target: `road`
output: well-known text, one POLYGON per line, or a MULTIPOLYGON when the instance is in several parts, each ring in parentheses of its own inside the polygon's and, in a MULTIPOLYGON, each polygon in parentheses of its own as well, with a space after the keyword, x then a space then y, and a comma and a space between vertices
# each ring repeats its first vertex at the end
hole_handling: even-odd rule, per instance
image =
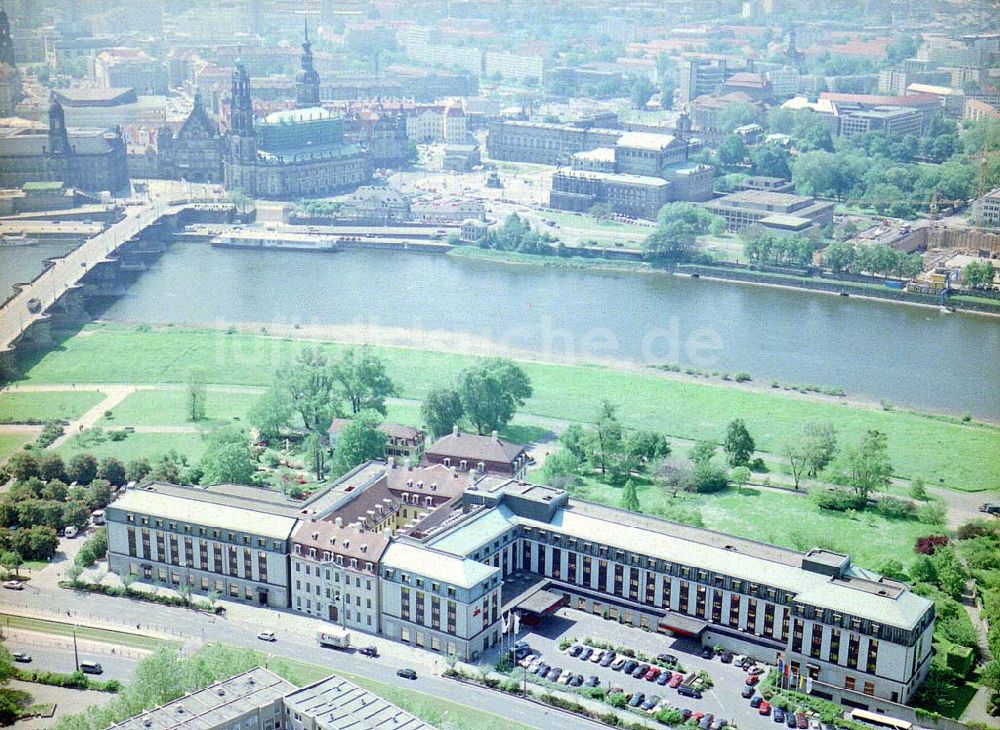
MULTIPOLYGON (((16 667, 26 670, 49 671, 64 673, 72 673, 76 668, 74 652, 71 647, 40 646, 34 642, 18 638, 4 643, 5 648, 12 652, 26 652, 32 656, 32 663, 16 663, 16 667)), ((94 677, 103 680, 117 679, 124 682, 131 678, 138 660, 126 657, 80 651, 79 656, 81 661, 89 660, 99 662, 104 670, 102 675, 94 677)))
MULTIPOLYGON (((260 650, 276 658, 290 658, 373 679, 390 685, 413 690, 467 706, 495 712, 511 720, 533 727, 557 730, 604 727, 580 718, 509 696, 502 697, 491 691, 458 683, 435 675, 445 668, 443 660, 430 653, 373 637, 364 636, 364 642, 378 645, 383 656, 378 659, 365 658, 356 653, 322 649, 314 642, 315 631, 323 622, 290 613, 232 605, 225 619, 183 609, 161 607, 127 599, 72 592, 52 587, 34 587, 30 587, 4 601, 4 611, 67 620, 66 611, 72 613, 72 620, 103 627, 148 631, 152 620, 168 626, 171 637, 183 640, 185 653, 194 651, 207 641, 260 650), (266 644, 256 639, 256 633, 264 626, 277 630, 278 642, 266 644), (404 680, 394 674, 399 666, 413 666, 420 676, 416 681, 404 680), (59 606, 61 610, 53 613, 51 606, 59 606), (102 617, 84 620, 83 616, 102 617)), ((104 665, 104 655, 98 659, 104 665)), ((126 669, 116 665, 116 671, 126 669)))

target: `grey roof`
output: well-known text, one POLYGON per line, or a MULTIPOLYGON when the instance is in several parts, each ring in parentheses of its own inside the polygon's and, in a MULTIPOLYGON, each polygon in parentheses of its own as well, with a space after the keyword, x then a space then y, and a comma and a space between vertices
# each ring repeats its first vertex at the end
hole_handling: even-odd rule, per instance
MULTIPOLYGON (((40 133, 36 130, 20 129, 12 134, 0 135, 0 158, 10 156, 41 156, 48 143, 48 136, 47 132, 40 133)), ((110 145, 105 136, 107 132, 102 129, 69 129, 69 136, 70 144, 78 155, 107 154, 111 149, 110 145)))
POLYGON ((258 667, 177 699, 112 726, 108 730, 211 730, 228 726, 244 716, 278 700, 295 689, 294 685, 266 669, 258 667))
POLYGON ((362 729, 367 730, 429 730, 433 727, 375 694, 337 676, 332 676, 293 692, 285 700, 285 705, 294 712, 313 718, 317 727, 326 730, 362 729))
POLYGON ((403 539, 397 539, 392 542, 383 554, 382 563, 384 567, 418 575, 434 580, 464 588, 471 588, 485 581, 501 569, 470 559, 460 557, 403 539))
POLYGON ((459 432, 443 436, 427 448, 425 454, 471 461, 484 461, 502 463, 511 463, 525 450, 522 445, 507 441, 498 437, 464 433, 459 432))

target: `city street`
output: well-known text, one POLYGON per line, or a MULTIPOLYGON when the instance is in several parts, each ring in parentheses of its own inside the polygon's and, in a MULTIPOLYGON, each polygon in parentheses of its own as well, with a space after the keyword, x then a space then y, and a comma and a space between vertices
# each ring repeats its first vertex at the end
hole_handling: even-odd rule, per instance
MULTIPOLYGON (((41 645, 31 637, 19 638, 5 641, 3 646, 12 652, 26 652, 32 656, 31 663, 16 663, 17 668, 24 670, 47 671, 65 673, 72 673, 76 667, 71 638, 68 642, 60 642, 58 646, 41 645)), ((104 671, 101 675, 94 675, 94 679, 107 680, 115 679, 124 682, 131 678, 139 659, 123 656, 82 650, 78 653, 80 661, 94 661, 100 663, 104 671)))

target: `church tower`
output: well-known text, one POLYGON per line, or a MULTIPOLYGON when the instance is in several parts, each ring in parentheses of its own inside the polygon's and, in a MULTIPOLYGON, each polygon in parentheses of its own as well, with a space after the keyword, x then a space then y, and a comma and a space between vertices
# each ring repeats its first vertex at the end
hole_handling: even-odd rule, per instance
POLYGON ((231 190, 240 190, 250 196, 256 195, 256 181, 257 141, 253 122, 254 117, 249 74, 242 60, 238 58, 233 72, 230 102, 230 128, 227 136, 226 153, 223 168, 226 187, 231 190))
POLYGON ((65 116, 63 108, 57 99, 53 96, 48 113, 49 123, 47 152, 53 155, 62 155, 69 154, 72 150, 69 141, 68 132, 65 121, 65 116))
POLYGON ((11 35, 9 19, 6 11, 0 8, 0 65, 6 64, 11 67, 16 67, 13 42, 11 35))
POLYGON ((308 34, 308 20, 306 20, 304 30, 304 40, 302 44, 301 69, 295 80, 297 108, 303 108, 315 107, 320 105, 320 78, 314 67, 313 56, 308 34))

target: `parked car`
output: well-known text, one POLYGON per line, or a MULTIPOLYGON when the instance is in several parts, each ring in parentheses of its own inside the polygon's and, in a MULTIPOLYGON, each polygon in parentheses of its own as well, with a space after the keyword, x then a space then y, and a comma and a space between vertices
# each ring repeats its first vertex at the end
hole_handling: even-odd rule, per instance
POLYGON ((540 662, 532 671, 533 674, 543 677, 548 672, 551 667, 544 662, 540 662))
POLYGON ((635 678, 640 678, 644 676, 648 672, 650 668, 648 664, 640 664, 632 671, 632 676, 635 678))
POLYGON ((574 676, 573 672, 567 672, 559 676, 557 680, 556 680, 558 684, 569 685, 574 676))
POLYGON ((3 588, 10 590, 23 590, 25 586, 24 583, 18 580, 8 580, 3 583, 3 588))
POLYGON ((687 721, 692 715, 692 711, 688 708, 681 708, 680 710, 681 716, 682 714, 683 721, 687 721))
POLYGON ((654 695, 648 697, 639 705, 639 709, 649 712, 660 702, 660 698, 654 695))
POLYGON ((787 728, 797 728, 797 721, 795 715, 792 711, 787 711, 785 719, 785 724, 787 728))
POLYGON ((759 675, 750 674, 752 675, 748 675, 744 683, 749 686, 753 686, 757 684, 760 680, 759 675))
POLYGON ((276 636, 274 631, 266 630, 258 633, 256 637, 260 640, 270 642, 276 642, 276 636))
POLYGON ((754 696, 756 690, 754 686, 750 685, 745 685, 741 691, 741 695, 744 699, 748 699, 754 696))
POLYGON ((679 673, 673 673, 667 685, 672 688, 678 688, 681 684, 683 680, 683 675, 679 673))
POLYGON ((378 657, 378 652, 377 647, 373 646, 367 646, 360 649, 359 652, 364 656, 374 658, 378 657))
POLYGON ((765 700, 765 701, 761 702, 759 706, 758 711, 759 715, 764 716, 770 714, 771 708, 769 703, 765 700))
POLYGON ((595 675, 592 675, 586 680, 585 685, 588 687, 596 687, 600 685, 600 678, 595 675))
POLYGON ((616 659, 616 653, 613 651, 607 651, 598 664, 603 667, 607 667, 611 666, 616 659))
POLYGON ((761 675, 765 673, 765 669, 758 665, 753 665, 747 670, 750 675, 756 676, 761 675))
POLYGON ((562 668, 558 667, 552 667, 546 674, 544 678, 550 681, 555 682, 559 677, 562 673, 562 668))
POLYGON ((694 712, 690 717, 694 724, 697 724, 705 715, 705 713, 698 711, 700 712, 694 712))
POLYGON ((661 686, 666 686, 671 680, 673 676, 671 672, 667 671, 663 671, 660 675, 656 680, 656 683, 661 686))
POLYGON ((572 657, 578 657, 585 648, 581 645, 577 644, 573 645, 567 650, 569 655, 572 657))
POLYGON ((582 674, 576 674, 570 683, 570 686, 577 687, 583 686, 585 682, 582 674))
POLYGON ((701 691, 689 685, 681 684, 677 688, 678 693, 684 696, 699 699, 702 697, 701 691))
POLYGON ((12 653, 12 657, 15 662, 24 663, 30 663, 32 660, 32 656, 26 652, 17 651, 12 653))
POLYGON ((656 680, 662 672, 662 670, 656 667, 652 667, 644 674, 644 679, 651 682, 656 680))
POLYGON ((608 691, 608 696, 610 696, 624 692, 623 688, 619 686, 611 686, 608 691))
POLYGON ((627 659, 621 669, 621 671, 626 674, 631 674, 639 664, 638 662, 632 659, 627 659))
POLYGON ((528 642, 524 640, 519 640, 514 642, 513 649, 530 649, 531 648, 528 642))
POLYGON ((632 707, 637 707, 644 701, 645 697, 644 693, 640 692, 636 692, 629 701, 628 705, 632 707))
POLYGON ((700 656, 705 659, 711 659, 714 655, 714 650, 710 647, 706 647, 701 651, 700 656))
POLYGON ((804 712, 800 712, 795 714, 796 722, 796 727, 800 730, 807 730, 808 726, 808 718, 804 712))
POLYGON ((724 651, 720 658, 722 663, 732 663, 733 659, 733 654, 728 651, 724 651))
POLYGON ((605 650, 596 650, 590 658, 589 661, 593 663, 599 663, 603 658, 605 654, 605 650))
POLYGON ((103 673, 103 668, 101 664, 97 662, 86 660, 79 662, 80 671, 87 674, 92 674, 99 675, 103 673))
POLYGON ((396 671, 396 675, 402 678, 410 680, 417 680, 417 674, 414 669, 408 668, 401 668, 396 671))
POLYGON ((540 657, 536 655, 530 655, 525 657, 518 662, 518 665, 524 668, 530 669, 532 665, 540 661, 540 657))
POLYGON ((763 701, 764 701, 762 696, 756 693, 751 699, 750 703, 751 707, 755 709, 759 708, 763 701))
POLYGON ((668 653, 661 653, 656 656, 657 661, 670 665, 674 665, 678 663, 678 659, 675 655, 668 653))
POLYGON ((782 723, 785 721, 785 714, 783 709, 779 707, 773 707, 773 719, 775 722, 782 723))
POLYGON ((622 669, 626 664, 628 660, 624 657, 617 657, 611 662, 610 667, 613 671, 618 671, 622 669))
POLYGON ((706 730, 710 727, 714 717, 712 713, 708 713, 699 721, 698 726, 700 730, 706 730))
POLYGON ((580 653, 578 658, 584 661, 590 658, 594 651, 591 647, 584 647, 580 653))

